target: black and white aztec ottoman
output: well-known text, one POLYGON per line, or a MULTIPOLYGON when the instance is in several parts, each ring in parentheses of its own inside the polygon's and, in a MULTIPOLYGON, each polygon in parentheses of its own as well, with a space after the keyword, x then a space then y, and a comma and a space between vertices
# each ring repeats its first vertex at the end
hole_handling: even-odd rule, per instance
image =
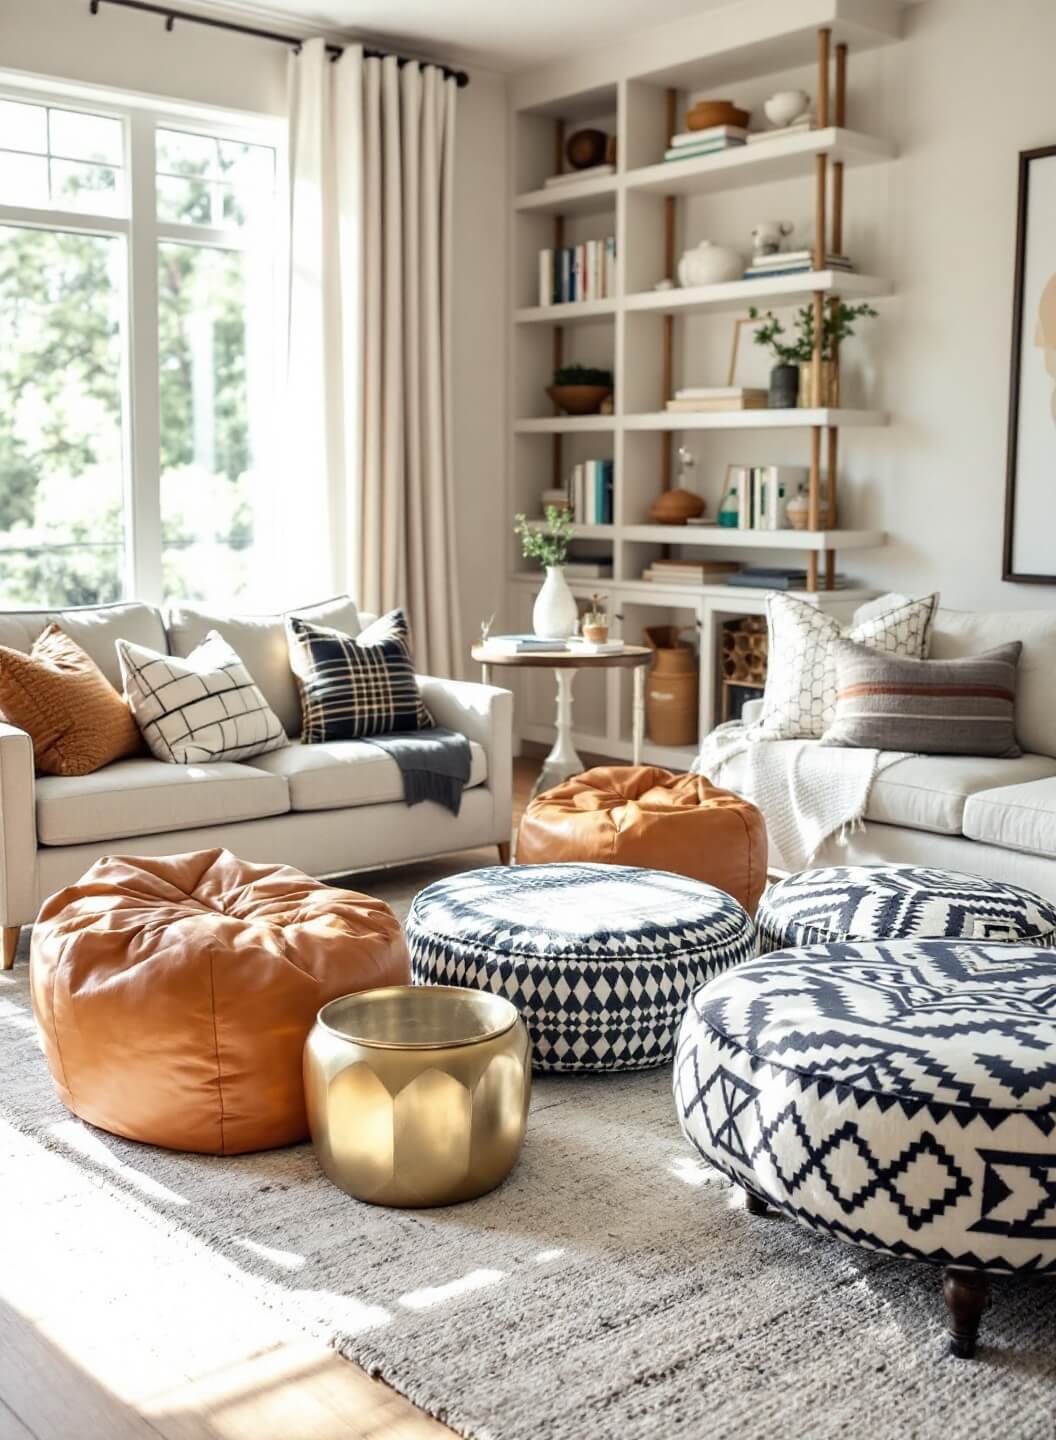
POLYGON ((1056 951, 1019 945, 930 940, 876 944, 830 944, 765 956, 717 978, 694 995, 679 1034, 674 1074, 675 1101, 683 1132, 705 1160, 744 1188, 753 1214, 772 1206, 807 1226, 869 1249, 943 1266, 952 1350, 970 1357, 989 1290, 988 1274, 1056 1274, 1056 951))
POLYGON ((550 1071, 625 1071, 656 1067, 672 1059, 676 1033, 692 993, 708 980, 753 955, 754 924, 738 902, 714 887, 675 874, 623 866, 557 863, 480 869, 437 882, 415 896, 406 924, 414 983, 455 985, 492 991, 510 1000, 522 1013, 533 1043, 535 1068, 550 1071))
POLYGON ((998 942, 1016 942, 1045 947, 1056 946, 1056 908, 1043 898, 1013 885, 952 871, 900 865, 822 867, 803 871, 771 885, 761 898, 756 917, 760 953, 829 942, 959 938, 998 942))

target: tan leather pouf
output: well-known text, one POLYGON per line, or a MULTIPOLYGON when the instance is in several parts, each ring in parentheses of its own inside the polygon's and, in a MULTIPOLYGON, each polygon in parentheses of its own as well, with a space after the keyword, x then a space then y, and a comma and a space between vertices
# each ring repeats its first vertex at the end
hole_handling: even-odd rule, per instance
POLYGON ((717 788, 700 775, 673 773, 657 767, 597 767, 574 777, 531 800, 520 824, 516 856, 518 863, 531 864, 571 861, 610 863, 674 872, 713 885, 731 895, 753 915, 766 881, 767 837, 763 815, 754 805, 730 792, 717 788))
POLYGON ((164 857, 110 857, 99 860, 79 882, 46 900, 32 933, 31 994, 48 1064, 61 1099, 79 1117, 117 1135, 175 1149, 227 1155, 291 1144, 308 1136, 302 1077, 303 1046, 320 1007, 332 998, 369 988, 410 982, 409 957, 398 920, 385 904, 371 897, 326 886, 287 866, 247 864, 223 849, 164 857))

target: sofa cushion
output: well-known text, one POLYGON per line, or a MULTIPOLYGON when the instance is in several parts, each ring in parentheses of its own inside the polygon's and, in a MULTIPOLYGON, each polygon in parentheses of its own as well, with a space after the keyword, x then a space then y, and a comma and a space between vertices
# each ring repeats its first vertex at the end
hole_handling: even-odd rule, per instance
POLYGON ((868 821, 951 835, 961 835, 967 799, 975 793, 1003 785, 1014 786, 1056 775, 1056 761, 1045 755, 1024 755, 1015 759, 984 759, 955 756, 913 756, 896 762, 881 772, 874 781, 866 811, 868 821))
MULTIPOLYGON (((289 784, 290 808, 295 811, 327 810, 404 801, 402 777, 396 761, 376 746, 364 741, 338 741, 307 745, 297 741, 274 753, 254 758, 253 766, 282 778, 289 784)), ((478 786, 487 779, 486 753, 479 744, 470 741, 471 769, 466 789, 478 786)))
POLYGON ((1023 648, 1018 669, 1016 731, 1020 746, 1025 752, 1056 755, 1056 614, 1050 611, 994 612, 964 612, 940 610, 933 629, 930 655, 935 660, 971 655, 1015 641, 1022 641, 1023 648))
POLYGON ((968 838, 1012 850, 1056 858, 1056 777, 1049 777, 1028 783, 1009 785, 981 791, 969 798, 965 806, 963 831, 968 838))
POLYGON ((5 612, 0 615, 0 644, 26 652, 49 624, 54 623, 89 655, 115 689, 122 691, 122 677, 115 647, 116 638, 123 638, 140 645, 166 653, 169 648, 161 612, 153 606, 133 602, 102 606, 52 610, 5 612))
POLYGON ((223 761, 200 765, 178 765, 147 758, 135 758, 117 762, 91 774, 75 778, 44 776, 36 784, 37 837, 43 845, 67 845, 120 839, 223 823, 231 823, 285 813, 290 807, 286 779, 243 764, 223 761))
MULTIPOLYGON (((297 736, 301 729, 301 707, 299 693, 290 666, 285 627, 285 615, 238 615, 186 605, 170 608, 168 619, 169 648, 174 655, 188 657, 210 630, 217 630, 240 657, 289 736, 297 736)), ((353 636, 359 635, 361 626, 356 606, 347 595, 296 609, 290 613, 353 636)))

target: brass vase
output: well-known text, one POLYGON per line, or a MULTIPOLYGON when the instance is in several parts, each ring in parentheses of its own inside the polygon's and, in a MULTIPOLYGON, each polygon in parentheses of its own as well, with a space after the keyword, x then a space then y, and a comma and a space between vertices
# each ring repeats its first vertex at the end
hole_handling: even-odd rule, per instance
POLYGON ((531 1043, 518 1011, 506 999, 486 992, 446 986, 397 986, 362 992, 332 1001, 322 1008, 304 1050, 304 1080, 310 1131, 321 1166, 332 1182, 359 1199, 379 1205, 414 1207, 446 1205, 474 1198, 499 1185, 516 1162, 524 1139, 531 1083, 531 1043))

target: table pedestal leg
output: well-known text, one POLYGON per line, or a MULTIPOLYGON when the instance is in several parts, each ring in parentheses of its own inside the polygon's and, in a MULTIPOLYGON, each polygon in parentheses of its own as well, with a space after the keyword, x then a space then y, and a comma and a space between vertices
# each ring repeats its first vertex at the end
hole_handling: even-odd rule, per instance
POLYGON ((645 729, 645 688, 646 666, 637 666, 633 671, 632 762, 635 766, 641 766, 645 729))
POLYGON ((532 789, 532 797, 574 775, 583 772, 583 764, 574 747, 572 740, 572 695, 575 670, 563 668, 555 670, 557 685, 557 697, 555 721, 556 736, 554 745, 544 762, 541 772, 532 789))

